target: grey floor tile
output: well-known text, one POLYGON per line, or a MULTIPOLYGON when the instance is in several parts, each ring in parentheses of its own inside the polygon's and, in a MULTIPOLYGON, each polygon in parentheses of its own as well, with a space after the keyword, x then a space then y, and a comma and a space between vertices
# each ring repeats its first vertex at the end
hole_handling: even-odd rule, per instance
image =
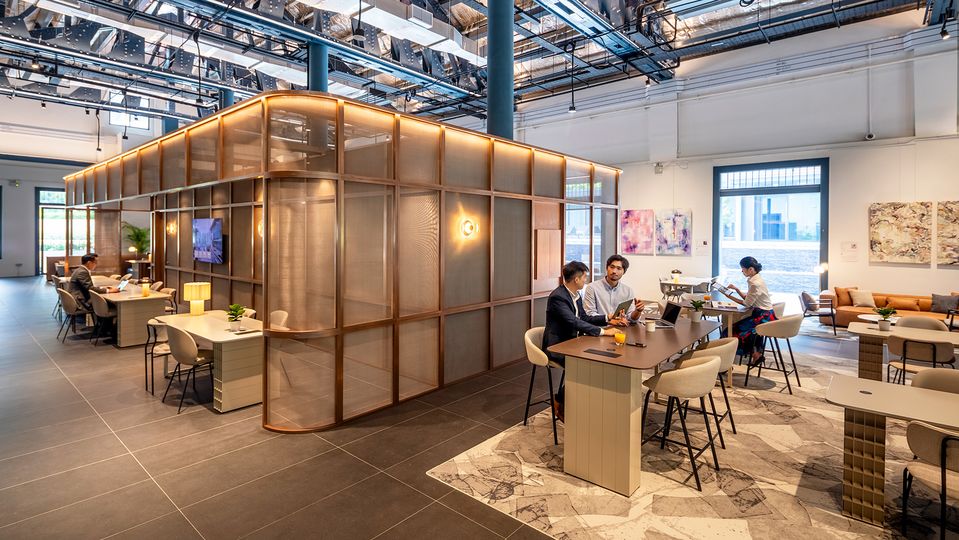
POLYGON ((438 502, 452 509, 458 513, 478 523, 504 537, 509 535, 517 529, 522 523, 514 518, 491 507, 457 490, 453 490, 438 500, 438 502))
MULTIPOLYGON (((525 399, 522 404, 513 408, 497 417, 484 422, 485 424, 501 431, 524 421, 525 405, 525 399)), ((543 402, 539 404, 531 405, 529 412, 530 417, 549 407, 543 402)), ((545 394, 538 397, 534 396, 533 400, 536 401, 546 398, 545 394)))
POLYGON ((344 490, 334 496, 324 499, 256 532, 251 537, 261 539, 308 538, 339 539, 346 540, 371 538, 385 531, 407 517, 432 503, 432 499, 383 474, 378 474, 344 490))
POLYGON ((183 509, 186 515, 207 539, 234 538, 274 522, 329 495, 374 475, 376 470, 338 449, 326 453, 183 509))
POLYGON ((475 540, 498 539, 503 537, 470 520, 460 514, 437 502, 407 519, 376 538, 380 540, 394 539, 398 540, 455 538, 475 540))
POLYGON ((336 445, 341 446, 365 436, 388 428, 433 409, 432 406, 417 400, 410 400, 399 405, 349 422, 343 425, 319 433, 319 436, 336 445))
POLYGON ((189 459, 183 463, 184 467, 169 473, 157 476, 156 480, 178 506, 182 507, 218 494, 235 487, 320 454, 333 448, 330 444, 316 437, 308 435, 287 435, 278 437, 189 465, 189 459))
MULTIPOLYGON (((525 388, 518 384, 507 383, 493 387, 474 395, 444 406, 441 408, 479 422, 485 422, 496 418, 521 405, 525 407, 529 387, 525 388)), ((546 398, 545 395, 541 395, 534 392, 534 400, 546 398)))
POLYGON ((520 526, 517 530, 507 537, 510 540, 550 540, 552 537, 545 534, 525 524, 520 526))
POLYGON ((479 425, 389 468, 385 471, 390 475, 433 498, 441 497, 453 489, 447 484, 434 479, 426 474, 427 471, 492 437, 497 435, 499 431, 484 425, 479 425))
POLYGON ((503 379, 491 376, 487 374, 484 374, 465 381, 453 384, 435 392, 422 396, 417 399, 426 403, 437 406, 442 406, 484 390, 488 388, 505 382, 503 379))
POLYGON ((15 433, 63 423, 88 417, 95 416, 95 412, 84 400, 71 403, 63 404, 53 404, 49 407, 22 412, 12 411, 0 420, 0 438, 11 436, 15 433))
POLYGON ((0 530, 0 535, 6 538, 95 539, 111 535, 173 511, 175 508, 152 481, 147 480, 127 487, 20 522, 0 530))
POLYGON ((0 459, 4 459, 96 436, 110 433, 108 426, 96 416, 91 415, 79 419, 52 425, 19 431, 8 436, 0 437, 0 459))
POLYGON ((245 419, 260 417, 260 406, 250 407, 225 413, 217 413, 203 406, 195 406, 188 412, 186 408, 180 415, 176 414, 176 404, 172 404, 172 410, 173 414, 160 420, 121 430, 117 430, 117 434, 133 452, 137 450, 239 421, 245 419))
POLYGON ((89 438, 11 458, 0 460, 0 489, 5 488, 100 461, 126 454, 127 450, 112 433, 89 438))
POLYGON ((45 512, 136 483, 149 477, 130 455, 125 455, 9 488, 0 491, 0 526, 32 517, 45 512))
POLYGON ((185 517, 178 511, 174 511, 136 526, 107 537, 111 540, 179 540, 198 539, 202 538, 185 517))
POLYGON ((476 426, 476 422, 442 410, 434 410, 387 429, 355 441, 342 448, 377 467, 387 468, 414 455, 476 426))

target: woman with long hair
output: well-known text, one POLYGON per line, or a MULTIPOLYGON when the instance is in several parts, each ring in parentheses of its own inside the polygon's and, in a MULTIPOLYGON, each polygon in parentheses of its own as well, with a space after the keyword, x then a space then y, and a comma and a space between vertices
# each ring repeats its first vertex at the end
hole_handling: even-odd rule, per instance
POLYGON ((730 295, 730 300, 751 309, 751 314, 734 324, 733 333, 739 340, 739 353, 748 356, 751 365, 763 362, 763 351, 760 345, 762 340, 756 332, 756 326, 763 323, 776 320, 769 291, 761 274, 762 266, 754 257, 748 256, 740 259, 740 265, 743 275, 747 278, 748 288, 746 294, 734 284, 730 284, 728 288, 736 292, 740 298, 730 295))

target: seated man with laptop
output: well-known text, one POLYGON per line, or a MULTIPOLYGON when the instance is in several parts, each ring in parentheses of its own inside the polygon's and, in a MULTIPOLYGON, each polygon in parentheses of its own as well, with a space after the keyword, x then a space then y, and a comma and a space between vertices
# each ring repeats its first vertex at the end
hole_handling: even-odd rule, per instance
POLYGON ((628 259, 615 253, 606 260, 606 275, 602 279, 598 279, 588 284, 583 292, 583 304, 588 315, 596 315, 610 313, 617 317, 624 316, 629 324, 635 324, 642 314, 646 304, 640 299, 635 297, 632 289, 621 281, 629 266, 628 259))
POLYGON ((81 305, 87 309, 92 310, 90 302, 90 290, 102 294, 117 292, 126 285, 121 283, 119 288, 109 287, 98 287, 93 283, 92 272, 96 269, 97 263, 97 255, 94 253, 87 253, 81 257, 81 265, 76 268, 71 275, 70 283, 71 291, 81 305))
MULTIPOLYGON (((589 315, 584 308, 580 292, 585 286, 589 277, 589 268, 581 261, 573 261, 563 266, 562 275, 564 283, 555 289, 548 298, 546 314, 546 322, 543 338, 542 349, 551 360, 561 365, 565 365, 565 357, 548 352, 548 348, 556 344, 573 339, 581 335, 599 336, 604 335, 610 336, 616 334, 616 329, 603 327, 607 325, 626 326, 626 320, 611 313, 607 315, 589 315)), ((563 405, 564 388, 561 384, 553 402, 554 411, 560 420, 564 420, 563 405)))

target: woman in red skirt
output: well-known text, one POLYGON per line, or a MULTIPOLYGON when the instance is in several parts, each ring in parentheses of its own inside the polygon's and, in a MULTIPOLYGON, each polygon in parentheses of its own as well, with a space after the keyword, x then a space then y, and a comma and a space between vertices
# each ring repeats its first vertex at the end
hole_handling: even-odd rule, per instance
POLYGON ((763 323, 776 320, 770 295, 764 280, 760 275, 763 266, 753 257, 745 257, 739 262, 743 275, 747 278, 748 288, 746 294, 734 284, 730 284, 728 288, 736 292, 740 298, 730 296, 730 300, 748 308, 753 308, 751 314, 734 324, 733 333, 739 340, 739 353, 748 356, 751 365, 761 362, 763 358, 762 339, 756 332, 756 326, 763 323))

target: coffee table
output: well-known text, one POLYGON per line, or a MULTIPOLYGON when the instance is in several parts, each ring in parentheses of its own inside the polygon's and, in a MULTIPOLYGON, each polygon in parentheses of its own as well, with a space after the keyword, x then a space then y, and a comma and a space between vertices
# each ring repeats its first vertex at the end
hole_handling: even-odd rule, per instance
MULTIPOLYGON (((874 323, 876 323, 881 320, 881 316, 877 314, 858 314, 858 319, 874 323)), ((894 326, 901 317, 890 317, 889 320, 894 326)))

